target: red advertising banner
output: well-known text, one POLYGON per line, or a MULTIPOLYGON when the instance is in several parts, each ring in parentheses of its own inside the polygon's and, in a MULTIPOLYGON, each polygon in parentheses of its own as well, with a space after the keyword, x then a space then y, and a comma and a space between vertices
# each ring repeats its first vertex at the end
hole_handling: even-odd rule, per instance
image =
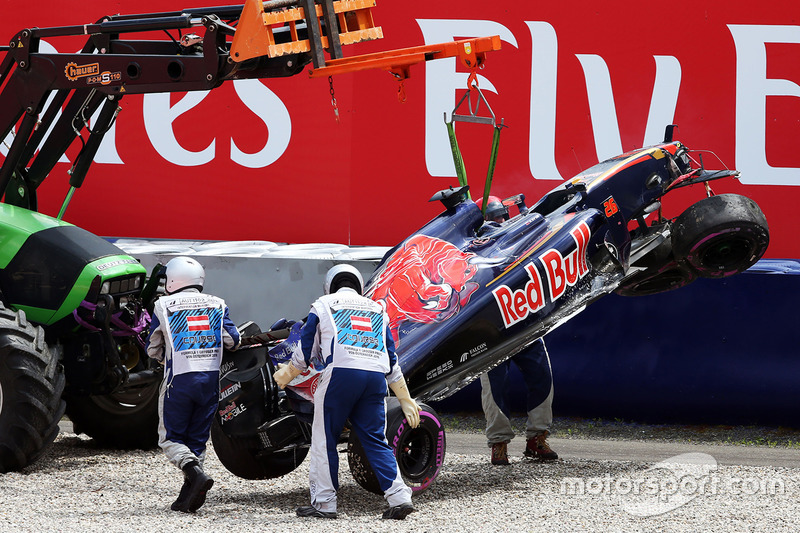
MULTIPOLYGON (((800 197, 800 14, 795 0, 782 0, 753 5, 740 0, 710 0, 677 9, 667 4, 632 4, 623 1, 552 3, 519 2, 497 6, 473 0, 454 2, 379 2, 373 14, 385 37, 381 40, 345 47, 345 55, 442 42, 457 38, 500 35, 503 49, 489 53, 477 81, 496 117, 509 127, 502 130, 492 194, 503 197, 524 192, 528 205, 579 171, 613 155, 662 140, 666 124, 678 124, 675 137, 702 154, 706 168, 737 168, 742 179, 713 182, 714 193, 736 192, 753 198, 768 216, 772 238, 767 258, 799 258, 800 246, 792 231, 797 225, 793 210, 800 197)), ((64 219, 103 236, 224 240, 258 239, 282 242, 334 242, 370 245, 394 245, 440 211, 440 204, 426 202, 436 191, 457 183, 445 122, 466 90, 468 72, 452 58, 411 66, 411 77, 402 84, 405 102, 398 98, 399 83, 385 71, 365 71, 312 80, 305 72, 292 77, 227 82, 215 90, 124 96, 121 112, 105 139, 84 184, 67 209, 64 219)), ((173 0, 129 2, 63 0, 51 11, 32 10, 26 3, 6 2, 1 30, 4 43, 21 29, 93 23, 106 14, 169 11, 188 7, 220 5, 218 1, 178 3, 173 0)), ((493 129, 487 125, 458 123, 456 130, 473 192, 484 190, 493 129)), ((68 171, 81 143, 76 141, 39 190, 40 211, 57 214, 68 191, 68 171)), ((698 185, 666 197, 665 216, 675 216, 705 192, 698 185)), ((75 52, 83 45, 82 39, 44 39, 41 49, 75 52)))

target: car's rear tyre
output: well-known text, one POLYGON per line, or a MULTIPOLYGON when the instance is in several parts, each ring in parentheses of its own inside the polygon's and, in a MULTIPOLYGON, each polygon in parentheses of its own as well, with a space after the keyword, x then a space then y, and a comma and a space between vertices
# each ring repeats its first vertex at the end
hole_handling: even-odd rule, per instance
POLYGON ((769 243, 769 230, 764 214, 755 202, 744 196, 733 194, 723 194, 705 198, 686 209, 674 222, 672 236, 673 253, 678 261, 686 261, 701 277, 714 278, 722 278, 742 272, 751 266, 763 256, 769 243))
POLYGON ((211 437, 215 453, 225 468, 233 474, 239 477, 252 480, 269 479, 279 477, 289 473, 299 466, 305 458, 309 450, 308 446, 299 446, 287 451, 267 453, 263 453, 257 436, 243 438, 229 437, 222 429, 215 416, 211 429, 211 437))
POLYGON ((65 395, 67 404, 66 413, 72 422, 76 433, 84 433, 96 441, 100 446, 118 449, 149 449, 158 445, 158 406, 160 381, 155 382, 106 395, 81 396, 77 395, 65 395))
MULTIPOLYGON (((433 483, 442 470, 446 447, 445 429, 438 415, 429 405, 421 404, 420 425, 416 428, 411 428, 406 421, 398 400, 390 397, 387 407, 387 417, 386 434, 387 440, 395 455, 403 481, 412 489, 413 494, 421 493, 433 483)), ((358 484, 368 491, 382 495, 378 482, 355 431, 351 431, 348 443, 348 461, 352 475, 358 484)))
POLYGON ((63 370, 57 359, 47 347, 43 329, 28 323, 23 311, 15 312, 0 305, 0 473, 19 470, 37 460, 56 438, 59 430, 58 424, 64 412, 64 402, 61 397, 65 383, 63 370))

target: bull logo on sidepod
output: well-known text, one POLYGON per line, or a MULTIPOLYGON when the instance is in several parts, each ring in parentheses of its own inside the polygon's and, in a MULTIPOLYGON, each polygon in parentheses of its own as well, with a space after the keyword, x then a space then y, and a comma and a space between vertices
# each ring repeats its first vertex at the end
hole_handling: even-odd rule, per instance
POLYGON ((407 240, 387 261, 383 269, 367 289, 366 295, 374 300, 383 302, 390 320, 389 327, 395 343, 399 343, 399 330, 403 322, 410 321, 421 323, 441 322, 454 315, 469 301, 470 297, 478 288, 478 284, 470 281, 478 271, 478 265, 473 262, 476 254, 463 252, 452 244, 437 238, 418 234, 407 240))

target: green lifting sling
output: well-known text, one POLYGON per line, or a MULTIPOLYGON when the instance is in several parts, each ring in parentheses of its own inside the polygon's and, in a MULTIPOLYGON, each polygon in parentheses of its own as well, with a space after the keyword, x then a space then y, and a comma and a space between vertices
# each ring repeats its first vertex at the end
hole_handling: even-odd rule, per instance
POLYGON ((455 122, 465 122, 491 125, 493 129, 493 136, 489 162, 482 200, 482 213, 485 213, 487 201, 489 196, 499 148, 500 131, 504 126, 502 118, 499 125, 491 108, 477 85, 473 84, 467 91, 455 107, 451 115, 451 120, 447 121, 446 112, 443 116, 447 129, 457 176, 461 186, 467 186, 467 177, 463 159, 455 133, 455 122), (455 113, 465 100, 467 102, 469 114, 465 115, 455 113), (481 103, 485 104, 491 116, 477 116, 481 103), (474 111, 470 95, 473 90, 477 93, 477 100, 474 111))

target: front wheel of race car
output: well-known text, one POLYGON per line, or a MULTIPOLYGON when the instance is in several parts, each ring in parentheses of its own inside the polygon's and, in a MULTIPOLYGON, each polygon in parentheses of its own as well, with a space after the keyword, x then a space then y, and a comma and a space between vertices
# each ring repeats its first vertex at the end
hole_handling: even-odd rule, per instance
POLYGON ((65 379, 62 367, 45 342, 44 330, 27 322, 24 312, 15 312, 0 305, 0 473, 19 470, 38 459, 60 432, 58 424, 64 412, 64 403, 61 397, 65 384, 65 379))
POLYGON ((705 198, 686 209, 674 222, 672 237, 673 250, 676 258, 689 264, 701 277, 714 278, 722 278, 742 272, 751 266, 763 256, 769 243, 769 232, 766 218, 757 204, 749 198, 735 194, 722 194, 705 198))
MULTIPOLYGON (((405 418, 398 400, 393 397, 388 400, 387 411, 386 438, 394 453, 403 480, 412 490, 412 494, 418 494, 429 488, 441 471, 445 455, 446 443, 444 427, 437 413, 429 405, 421 404, 420 423, 417 428, 411 428, 405 418)), ((351 431, 347 449, 349 467, 356 482, 365 489, 376 494, 382 495, 378 480, 368 461, 364 449, 355 432, 351 431)))

